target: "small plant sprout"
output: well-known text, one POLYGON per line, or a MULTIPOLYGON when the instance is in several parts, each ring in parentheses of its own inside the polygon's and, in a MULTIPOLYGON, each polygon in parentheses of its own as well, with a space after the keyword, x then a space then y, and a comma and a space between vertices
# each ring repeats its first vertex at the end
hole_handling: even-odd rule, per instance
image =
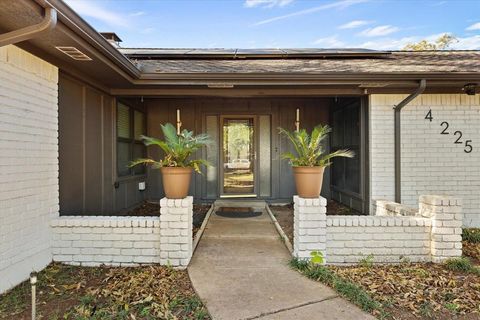
POLYGON ((360 266, 365 268, 369 268, 373 267, 374 261, 374 256, 373 254, 369 254, 369 255, 359 260, 359 264, 360 266))
POLYGON ((311 258, 310 262, 314 265, 320 265, 324 263, 324 257, 322 252, 318 251, 312 251, 310 254, 311 258))

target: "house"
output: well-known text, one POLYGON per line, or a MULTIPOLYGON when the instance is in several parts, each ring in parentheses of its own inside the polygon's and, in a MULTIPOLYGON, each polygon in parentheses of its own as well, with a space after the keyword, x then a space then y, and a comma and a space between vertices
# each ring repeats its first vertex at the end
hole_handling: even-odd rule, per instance
POLYGON ((451 194, 463 198, 464 226, 480 227, 480 97, 476 92, 480 83, 480 51, 403 52, 356 49, 212 49, 120 48, 120 37, 111 32, 100 34, 60 0, 20 0, 0 2, 0 169, 0 279, 9 279, 0 285, 0 291, 21 280, 34 268, 38 269, 52 261, 50 221, 59 215, 112 215, 147 200, 159 200, 164 196, 158 170, 126 167, 132 159, 146 155, 159 158, 159 150, 146 150, 139 135, 160 136, 160 123, 171 122, 187 129, 210 134, 215 142, 200 154, 212 164, 203 175, 195 175, 190 192, 196 202, 210 202, 223 197, 264 199, 270 202, 291 202, 295 191, 290 166, 280 155, 290 147, 278 134, 277 127, 293 129, 298 121, 300 127, 309 129, 322 122, 334 128, 327 149, 349 148, 357 153, 354 159, 338 159, 326 173, 322 195, 351 207, 360 214, 373 214, 375 200, 385 199, 415 206, 419 195, 425 193, 451 194))

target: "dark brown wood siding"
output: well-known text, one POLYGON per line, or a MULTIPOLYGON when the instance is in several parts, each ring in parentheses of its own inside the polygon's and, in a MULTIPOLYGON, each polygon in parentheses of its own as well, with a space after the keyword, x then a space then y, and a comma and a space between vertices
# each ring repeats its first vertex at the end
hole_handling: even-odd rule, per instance
POLYGON ((133 206, 145 199, 145 192, 138 191, 138 181, 144 181, 146 177, 134 177, 117 181, 115 147, 116 142, 115 129, 115 99, 107 94, 62 73, 59 79, 59 176, 60 210, 61 215, 92 215, 111 214, 133 206))

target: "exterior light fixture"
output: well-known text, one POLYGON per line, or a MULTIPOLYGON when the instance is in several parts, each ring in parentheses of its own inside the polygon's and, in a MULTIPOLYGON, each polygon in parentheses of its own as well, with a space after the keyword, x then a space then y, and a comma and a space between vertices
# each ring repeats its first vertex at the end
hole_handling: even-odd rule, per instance
POLYGON ((295 123, 296 131, 298 132, 300 128, 300 110, 298 107, 296 110, 296 119, 295 123))
POLYGON ((180 109, 178 109, 176 110, 177 116, 176 115, 177 123, 176 121, 177 127, 177 134, 180 135, 181 131, 182 121, 181 123, 180 113, 180 109))

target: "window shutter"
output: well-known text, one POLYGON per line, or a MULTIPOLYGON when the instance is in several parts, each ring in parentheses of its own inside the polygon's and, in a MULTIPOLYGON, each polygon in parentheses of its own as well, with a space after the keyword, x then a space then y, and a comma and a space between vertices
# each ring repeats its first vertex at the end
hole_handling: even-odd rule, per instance
POLYGON ((130 108, 120 103, 118 104, 117 113, 117 136, 121 138, 131 138, 130 125, 130 108))

